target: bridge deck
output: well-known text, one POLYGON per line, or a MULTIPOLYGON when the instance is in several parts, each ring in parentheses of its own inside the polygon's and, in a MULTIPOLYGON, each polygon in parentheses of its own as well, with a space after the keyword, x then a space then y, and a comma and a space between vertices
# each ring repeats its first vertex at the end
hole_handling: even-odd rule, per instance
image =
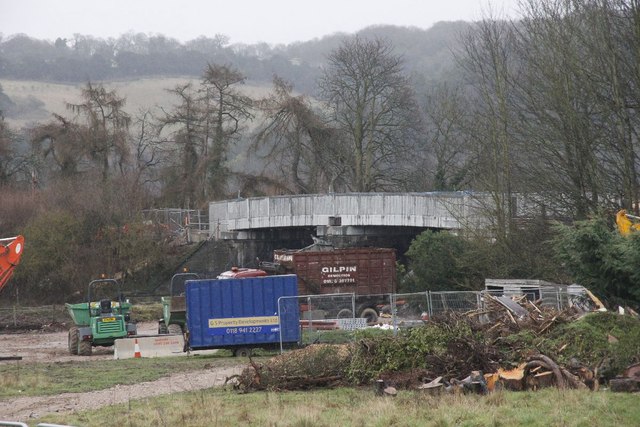
POLYGON ((478 218, 477 211, 479 204, 477 196, 466 193, 439 193, 363 193, 281 196, 230 200, 210 203, 209 208, 210 231, 213 237, 218 238, 225 232, 269 228, 327 226, 343 226, 364 227, 371 226, 394 227, 411 227, 449 229, 461 229, 461 222, 474 221, 478 218))

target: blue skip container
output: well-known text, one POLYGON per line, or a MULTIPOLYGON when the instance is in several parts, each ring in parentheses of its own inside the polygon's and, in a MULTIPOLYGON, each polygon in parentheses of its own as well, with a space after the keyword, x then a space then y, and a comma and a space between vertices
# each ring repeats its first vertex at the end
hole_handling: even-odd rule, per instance
POLYGON ((191 350, 226 348, 231 349, 236 356, 249 356, 252 348, 280 348, 281 338, 283 345, 289 346, 300 342, 300 314, 297 296, 298 290, 296 274, 250 278, 206 280, 191 280, 186 282, 186 321, 188 346, 191 350))

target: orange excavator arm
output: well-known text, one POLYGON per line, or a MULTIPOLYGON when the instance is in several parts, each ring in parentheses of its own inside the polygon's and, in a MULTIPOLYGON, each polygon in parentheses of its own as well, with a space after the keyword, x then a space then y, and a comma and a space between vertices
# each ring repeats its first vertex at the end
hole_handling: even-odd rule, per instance
POLYGON ((7 284, 14 271, 15 266, 19 263, 24 247, 24 236, 15 236, 17 237, 5 238, 0 238, 0 291, 7 284))

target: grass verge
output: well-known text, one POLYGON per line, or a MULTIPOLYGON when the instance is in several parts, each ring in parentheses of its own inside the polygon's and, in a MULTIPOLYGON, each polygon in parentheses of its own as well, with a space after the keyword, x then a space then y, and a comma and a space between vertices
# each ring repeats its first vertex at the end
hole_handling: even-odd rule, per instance
POLYGON ((239 394, 221 389, 212 389, 129 402, 129 404, 105 407, 98 410, 65 415, 46 416, 37 421, 77 425, 106 426, 218 426, 238 425, 251 426, 473 426, 511 426, 516 425, 539 426, 640 426, 640 409, 635 395, 569 390, 546 389, 536 392, 497 392, 487 396, 461 395, 428 396, 415 391, 400 392, 395 398, 374 396, 372 389, 340 388, 342 389, 284 393, 268 392, 239 394))

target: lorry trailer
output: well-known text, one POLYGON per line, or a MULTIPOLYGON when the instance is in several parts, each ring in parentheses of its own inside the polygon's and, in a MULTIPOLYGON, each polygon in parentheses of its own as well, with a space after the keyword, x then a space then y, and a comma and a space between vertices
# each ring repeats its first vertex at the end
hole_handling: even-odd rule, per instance
POLYGON ((355 314, 350 309, 341 308, 335 314, 327 304, 320 308, 326 311, 328 317, 365 317, 368 323, 376 322, 383 308, 389 305, 388 295, 397 292, 396 265, 395 249, 389 248, 350 248, 338 249, 321 245, 314 245, 300 250, 274 250, 274 262, 264 262, 260 264, 262 269, 281 274, 290 273, 298 276, 298 295, 320 295, 353 293, 356 298, 355 314))

